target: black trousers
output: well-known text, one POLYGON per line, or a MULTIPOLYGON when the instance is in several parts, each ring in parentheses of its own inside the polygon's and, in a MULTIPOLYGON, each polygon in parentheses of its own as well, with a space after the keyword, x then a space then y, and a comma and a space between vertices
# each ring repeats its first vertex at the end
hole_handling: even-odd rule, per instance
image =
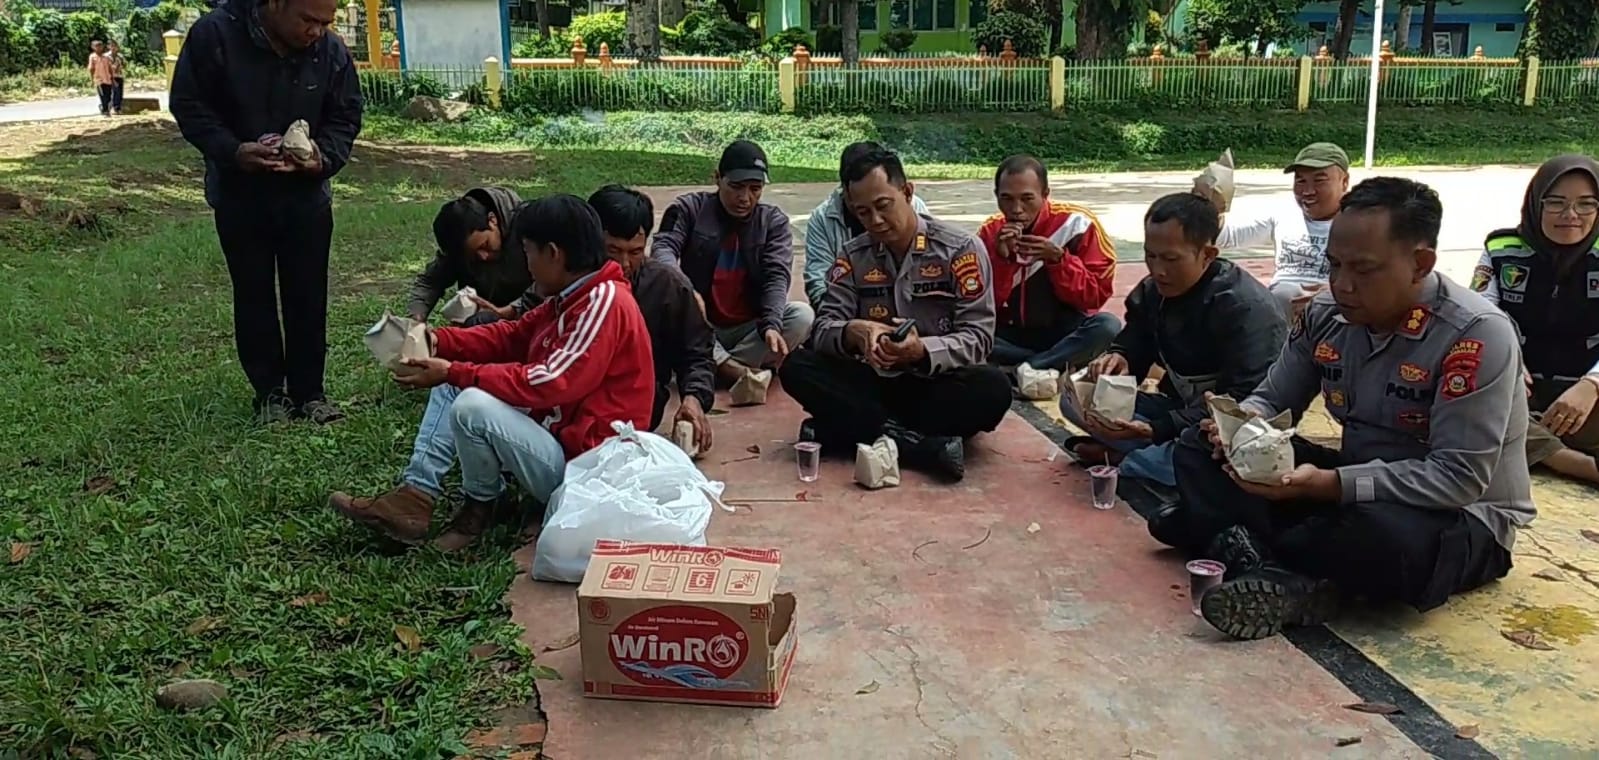
POLYGON ((329 255, 333 226, 332 206, 324 205, 288 209, 221 207, 215 213, 216 229, 232 282, 235 338, 240 362, 258 398, 284 386, 295 404, 324 398, 329 255))
POLYGON ((115 91, 115 84, 102 84, 96 86, 99 103, 99 111, 102 115, 109 114, 115 91))
POLYGON ((125 78, 121 77, 115 78, 111 95, 110 105, 113 111, 120 112, 123 106, 125 87, 125 78))
MULTIPOLYGON (((1274 502, 1243 492, 1211 457, 1209 444, 1197 428, 1186 431, 1173 453, 1177 486, 1186 520, 1186 551, 1198 555, 1219 531, 1240 523, 1266 543, 1272 557, 1284 567, 1312 578, 1331 580, 1343 590, 1378 602, 1401 601, 1423 612, 1443 604, 1451 594, 1467 591, 1507 575, 1512 565, 1510 553, 1498 544, 1488 527, 1462 509, 1428 509, 1387 502, 1344 504, 1274 502)), ((1296 462, 1330 469, 1338 464, 1338 452, 1295 438, 1296 462)))
POLYGON ((880 435, 885 420, 892 419, 911 430, 934 436, 968 437, 995 429, 1009 409, 1012 394, 1007 376, 992 366, 963 367, 928 378, 909 375, 882 377, 863 362, 826 355, 803 347, 787 356, 778 372, 784 389, 814 418, 819 433, 840 443, 870 442, 880 435))

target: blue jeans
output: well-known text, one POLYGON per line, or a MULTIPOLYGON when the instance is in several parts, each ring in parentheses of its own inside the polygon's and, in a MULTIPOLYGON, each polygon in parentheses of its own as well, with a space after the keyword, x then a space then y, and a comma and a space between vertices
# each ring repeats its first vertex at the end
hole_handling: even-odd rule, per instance
POLYGON ((504 490, 502 472, 510 472, 528 494, 541 504, 547 504, 553 492, 563 481, 566 456, 562 446, 551 432, 520 410, 479 389, 469 388, 459 392, 449 409, 457 452, 461 466, 462 490, 469 500, 494 503, 504 490))
POLYGON ((462 390, 447 384, 432 388, 413 446, 413 454, 401 477, 402 483, 412 486, 437 499, 443 496, 443 479, 455 464, 456 454, 455 438, 450 421, 450 409, 462 390))
POLYGON ((1083 367, 1106 350, 1123 327, 1121 321, 1112 314, 1101 312, 1083 318, 1078 324, 1063 335, 1059 331, 1015 326, 1004 326, 996 329, 990 362, 997 365, 1014 366, 1025 362, 1036 369, 1053 369, 1066 374, 1070 367, 1083 367))
MULTIPOLYGON (((1173 488, 1176 484, 1172 456, 1173 441, 1155 444, 1146 439, 1140 440, 1103 440, 1098 442, 1124 454, 1119 470, 1123 475, 1151 480, 1173 488)), ((1136 397, 1134 417, 1137 421, 1147 422, 1157 416, 1172 413, 1181 403, 1162 394, 1153 394, 1140 391, 1136 397)), ((1071 405, 1062 402, 1060 408, 1064 417, 1079 428, 1086 430, 1083 420, 1077 415, 1071 405)))

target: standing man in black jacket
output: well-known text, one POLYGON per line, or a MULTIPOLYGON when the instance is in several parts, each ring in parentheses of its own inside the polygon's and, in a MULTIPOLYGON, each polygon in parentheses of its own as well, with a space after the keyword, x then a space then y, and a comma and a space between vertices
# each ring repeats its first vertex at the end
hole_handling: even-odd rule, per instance
POLYGON ((346 164, 361 126, 363 105, 354 64, 344 43, 326 31, 335 18, 336 0, 224 0, 192 26, 176 66, 169 103, 183 136, 206 158, 205 189, 233 286, 235 337, 241 364, 255 392, 254 410, 266 423, 300 416, 323 424, 344 416, 324 396, 329 252, 333 229, 330 181, 346 164), (306 120, 314 149, 309 159, 300 160, 264 136, 285 134, 296 120, 306 120))
POLYGON ((647 244, 654 217, 651 199, 636 190, 619 185, 608 185, 595 192, 588 201, 600 218, 607 255, 623 266, 650 336, 655 378, 653 410, 650 425, 652 430, 660 425, 671 394, 670 382, 675 375, 680 403, 673 422, 688 421, 693 426, 697 448, 703 452, 711 448, 712 436, 707 415, 714 401, 714 379, 716 367, 713 357, 714 338, 711 327, 695 299, 695 289, 679 268, 648 256, 647 244))

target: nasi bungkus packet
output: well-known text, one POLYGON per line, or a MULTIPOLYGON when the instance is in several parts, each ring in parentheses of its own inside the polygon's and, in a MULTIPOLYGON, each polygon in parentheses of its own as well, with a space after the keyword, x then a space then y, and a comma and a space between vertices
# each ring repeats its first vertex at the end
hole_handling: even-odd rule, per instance
POLYGON ((1115 376, 1101 375, 1094 381, 1076 381, 1072 386, 1079 408, 1085 413, 1092 412, 1109 421, 1127 422, 1133 419, 1138 390, 1136 378, 1127 375, 1115 376))
POLYGON ((857 452, 855 466, 855 478, 857 483, 870 490, 897 486, 901 483, 897 445, 894 440, 885 436, 870 444, 857 444, 857 452))
POLYGON ((1290 412, 1285 410, 1269 420, 1243 411, 1233 399, 1223 396, 1213 396, 1207 402, 1228 462, 1241 480, 1263 484, 1277 484, 1296 467, 1291 438, 1295 433, 1290 412))
POLYGON ((1024 363, 1017 367, 1016 375, 1019 392, 1027 399, 1037 400, 1054 398, 1058 390, 1060 374, 1056 369, 1038 369, 1024 363))
POLYGON ((1209 199, 1221 213, 1229 212, 1235 194, 1234 177, 1234 161, 1229 147, 1217 160, 1208 164, 1205 168, 1194 180, 1194 192, 1209 199))
POLYGON ((365 333, 364 342, 378 364, 396 375, 409 375, 421 370, 403 363, 406 359, 426 359, 432 355, 428 345, 426 324, 402 317, 398 317, 385 310, 384 316, 365 333))
POLYGON ((309 161, 315 154, 315 147, 309 135, 309 125, 304 119, 293 122, 283 136, 280 148, 300 161, 309 161))
POLYGON ((472 286, 461 287, 457 292, 445 305, 442 309, 442 314, 447 321, 458 324, 462 323, 477 313, 478 307, 474 299, 476 292, 472 286))

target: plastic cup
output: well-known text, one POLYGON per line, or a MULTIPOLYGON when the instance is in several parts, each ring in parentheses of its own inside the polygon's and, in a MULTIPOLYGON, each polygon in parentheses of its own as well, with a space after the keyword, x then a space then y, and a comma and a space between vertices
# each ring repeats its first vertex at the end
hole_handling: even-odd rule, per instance
POLYGON ((1190 596, 1192 613, 1197 616, 1201 615, 1201 600, 1204 594, 1221 583, 1226 569, 1225 564, 1212 560, 1200 559, 1188 562, 1186 568, 1190 577, 1190 596))
POLYGON ((1087 469, 1091 478, 1092 502, 1094 508, 1100 510, 1109 510, 1115 507, 1117 487, 1119 478, 1119 468, 1109 465, 1097 465, 1087 469))
POLYGON ((796 443, 794 447, 799 480, 803 482, 815 482, 819 477, 820 444, 816 442, 805 441, 796 443))

